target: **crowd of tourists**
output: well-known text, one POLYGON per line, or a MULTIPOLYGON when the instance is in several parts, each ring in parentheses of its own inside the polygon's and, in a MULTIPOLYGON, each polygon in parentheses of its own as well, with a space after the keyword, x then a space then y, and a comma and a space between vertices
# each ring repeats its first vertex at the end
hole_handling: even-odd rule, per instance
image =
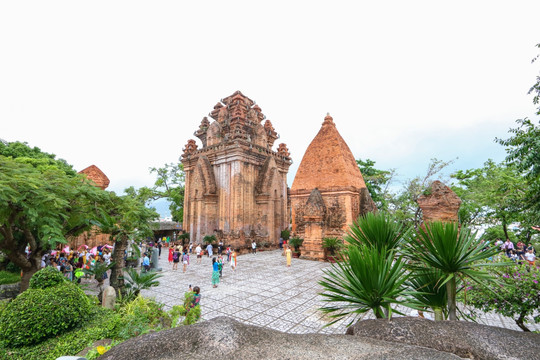
MULTIPOLYGON (((75 279, 79 281, 84 275, 84 269, 93 269, 97 263, 103 263, 110 266, 113 247, 105 244, 106 245, 100 245, 90 249, 87 245, 83 245, 76 250, 72 250, 67 246, 61 249, 50 251, 42 256, 41 263, 41 267, 45 267, 49 266, 56 267, 59 271, 63 273, 65 277, 71 280, 75 279)), ((104 275, 104 279, 108 277, 106 273, 104 275)))
POLYGON ((536 266, 536 249, 530 244, 527 245, 521 241, 519 241, 515 244, 508 238, 504 243, 501 239, 497 239, 495 245, 509 258, 515 262, 519 264, 528 264, 532 266, 536 266))

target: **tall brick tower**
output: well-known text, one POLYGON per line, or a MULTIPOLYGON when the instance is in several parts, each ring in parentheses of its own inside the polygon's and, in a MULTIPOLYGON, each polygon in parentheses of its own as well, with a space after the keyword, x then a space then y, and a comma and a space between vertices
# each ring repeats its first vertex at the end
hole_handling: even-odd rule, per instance
POLYGON ((191 242, 202 243, 203 236, 214 234, 225 243, 240 248, 249 247, 254 238, 258 243, 266 241, 274 245, 278 243, 280 231, 288 227, 289 223, 286 175, 292 160, 285 144, 281 143, 276 151, 271 150, 278 136, 270 120, 266 120, 258 105, 238 91, 216 104, 209 115, 214 121, 204 118, 194 135, 200 139, 203 147, 199 149, 195 140, 189 140, 183 151, 182 161, 186 175, 183 226, 190 234, 191 242))
POLYGON ((376 210, 376 207, 370 195, 354 157, 352 153, 338 131, 332 117, 328 113, 319 132, 309 145, 304 155, 295 177, 290 193, 292 213, 292 229, 296 236, 304 238, 302 257, 320 260, 324 258, 324 251, 322 247, 322 239, 326 237, 335 237, 342 238, 348 228, 359 215, 376 210))

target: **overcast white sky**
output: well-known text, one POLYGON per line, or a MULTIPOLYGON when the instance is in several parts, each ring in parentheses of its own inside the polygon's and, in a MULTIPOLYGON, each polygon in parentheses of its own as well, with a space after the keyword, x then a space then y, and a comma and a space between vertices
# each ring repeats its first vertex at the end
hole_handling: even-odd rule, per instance
POLYGON ((533 46, 540 42, 540 1, 265 1, 4 1, 0 2, 0 138, 9 141, 25 141, 66 160, 80 170, 94 163, 112 180, 109 189, 118 192, 129 186, 151 185, 154 180, 147 169, 178 161, 184 145, 219 100, 239 90, 258 103, 275 128, 289 148, 294 161, 289 174, 289 187, 307 146, 318 131, 328 111, 356 158, 372 158, 379 169, 397 168, 400 181, 424 173, 431 157, 447 160, 458 157, 453 169, 480 167, 489 157, 501 162, 505 150, 493 141, 496 136, 505 138, 516 119, 535 114, 528 91, 540 67, 530 61, 539 51, 533 46))

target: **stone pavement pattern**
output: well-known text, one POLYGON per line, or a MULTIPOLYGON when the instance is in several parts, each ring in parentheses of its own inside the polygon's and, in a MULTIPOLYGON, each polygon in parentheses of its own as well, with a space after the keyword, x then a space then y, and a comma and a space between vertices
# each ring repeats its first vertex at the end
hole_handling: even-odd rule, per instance
MULTIPOLYGON (((330 263, 297 259, 292 259, 292 266, 287 269, 285 258, 279 250, 266 251, 238 256, 238 267, 234 272, 226 261, 222 280, 217 288, 212 288, 211 281, 212 267, 210 258, 204 256, 201 264, 196 264, 196 256, 192 255, 186 273, 182 273, 182 263, 175 272, 167 261, 168 250, 164 248, 159 264, 163 269, 159 286, 141 292, 144 297, 152 297, 164 304, 167 309, 183 303, 183 296, 189 285, 201 287, 201 300, 202 320, 208 320, 220 316, 228 316, 245 324, 261 326, 289 333, 310 333, 345 334, 347 326, 352 318, 342 320, 328 327, 324 327, 328 322, 328 318, 317 309, 325 305, 319 293, 322 289, 318 282, 322 278, 323 270, 330 267, 330 263)), ((485 314, 478 322, 483 324, 521 331, 512 319, 503 317, 497 314, 485 314)), ((528 324, 530 329, 540 331, 540 324, 528 324)), ((413 314, 414 310, 400 309, 406 314, 413 314)), ((369 312, 363 319, 374 318, 369 312)))

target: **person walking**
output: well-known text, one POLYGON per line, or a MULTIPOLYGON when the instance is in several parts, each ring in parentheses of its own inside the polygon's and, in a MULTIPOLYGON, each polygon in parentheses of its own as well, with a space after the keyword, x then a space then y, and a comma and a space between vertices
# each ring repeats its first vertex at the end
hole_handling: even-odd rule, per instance
POLYGON ((150 260, 147 253, 145 253, 144 256, 142 264, 144 271, 144 272, 148 272, 150 269, 150 260))
POLYGON ((285 253, 286 255, 287 267, 290 267, 291 265, 292 252, 289 245, 287 245, 286 248, 285 253))
POLYGON ((173 256, 174 248, 173 244, 169 244, 169 250, 168 261, 171 266, 173 262, 173 256))
POLYGON ((232 250, 231 257, 231 262, 230 262, 232 270, 234 271, 236 270, 237 262, 237 255, 236 250, 232 250))
POLYGON ((219 272, 219 266, 215 257, 213 257, 212 262, 213 271, 212 276, 212 284, 214 288, 218 288, 217 287, 220 281, 219 272))
POLYGON ((212 244, 209 243, 206 248, 207 254, 208 257, 212 257, 213 255, 213 249, 212 244))
POLYGON ((252 253, 254 254, 256 253, 256 249, 257 245, 255 241, 256 240, 253 240, 251 246, 252 244, 252 253))
POLYGON ((202 260, 202 254, 201 256, 202 249, 200 245, 201 244, 198 244, 195 250, 197 259, 196 263, 200 264, 202 260))
POLYGON ((188 249, 184 250, 182 261, 183 261, 183 272, 185 273, 189 264, 189 255, 187 250, 188 249))
POLYGON ((222 255, 219 255, 217 260, 219 269, 219 275, 221 279, 222 277, 222 273, 224 264, 222 255))
POLYGON ((172 270, 177 270, 178 264, 180 260, 180 254, 179 247, 175 247, 177 248, 174 248, 173 257, 173 266, 172 270))

